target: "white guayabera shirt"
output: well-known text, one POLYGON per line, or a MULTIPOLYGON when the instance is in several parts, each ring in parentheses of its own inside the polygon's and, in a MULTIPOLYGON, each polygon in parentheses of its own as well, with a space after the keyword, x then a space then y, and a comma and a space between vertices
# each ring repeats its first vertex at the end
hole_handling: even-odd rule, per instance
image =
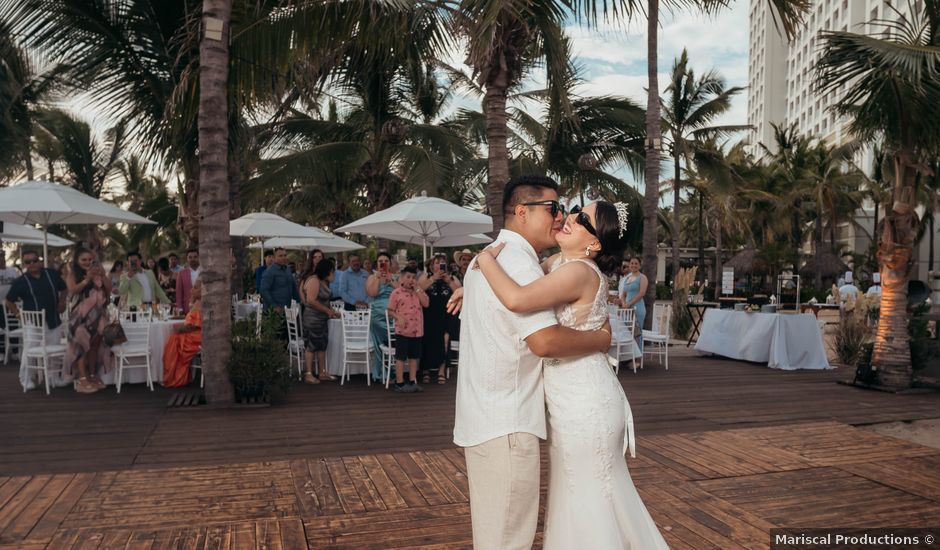
MULTIPOLYGON (((525 338, 538 331, 557 324, 553 309, 525 314, 511 312, 498 300, 481 271, 473 269, 475 258, 464 279, 465 292, 461 314, 459 373, 457 380, 456 413, 453 443, 459 446, 470 447, 510 433, 530 433, 542 439, 546 438, 545 404, 540 360, 527 346, 525 338)), ((496 259, 506 273, 520 285, 528 284, 544 275, 535 250, 522 236, 503 228, 495 241, 507 243, 496 259)))

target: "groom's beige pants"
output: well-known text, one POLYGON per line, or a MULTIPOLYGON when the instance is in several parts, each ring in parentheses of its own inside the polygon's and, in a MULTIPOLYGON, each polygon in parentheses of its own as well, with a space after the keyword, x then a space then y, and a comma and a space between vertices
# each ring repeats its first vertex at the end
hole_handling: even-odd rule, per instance
POLYGON ((468 471, 474 550, 502 550, 531 549, 536 531, 539 505, 540 461, 539 439, 534 435, 527 433, 515 433, 495 438, 479 445, 465 448, 465 458, 468 471))

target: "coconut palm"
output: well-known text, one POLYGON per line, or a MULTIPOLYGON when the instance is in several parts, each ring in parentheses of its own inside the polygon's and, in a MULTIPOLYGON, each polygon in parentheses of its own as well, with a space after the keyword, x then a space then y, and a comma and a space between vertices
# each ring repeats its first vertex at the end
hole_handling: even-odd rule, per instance
POLYGON ((935 0, 926 0, 924 12, 905 17, 897 12, 897 21, 879 20, 871 22, 885 30, 879 37, 839 31, 823 31, 820 36, 823 51, 817 66, 816 78, 821 93, 845 91, 833 108, 838 114, 850 117, 850 129, 862 140, 883 139, 886 148, 891 151, 894 163, 894 182, 892 206, 886 213, 879 241, 878 255, 883 291, 872 362, 877 366, 880 384, 891 387, 909 387, 912 376, 907 319, 907 285, 917 226, 914 210, 915 186, 918 173, 927 173, 925 161, 940 152, 940 111, 936 107, 940 102, 940 4, 935 0))
MULTIPOLYGON (((710 137, 723 135, 748 128, 744 125, 714 125, 715 119, 730 110, 732 99, 745 88, 739 87, 727 87, 725 80, 714 68, 697 79, 694 70, 690 68, 687 51, 683 49, 679 57, 674 62, 664 101, 663 116, 668 145, 673 161, 673 214, 675 227, 680 227, 680 195, 682 187, 682 166, 690 167, 695 150, 702 141, 710 137)), ((701 221, 699 226, 699 276, 705 278, 703 236, 701 221)), ((677 231, 673 236, 673 273, 677 272, 679 263, 679 236, 677 231)), ((704 208, 703 195, 699 194, 699 214, 700 221, 704 208)))

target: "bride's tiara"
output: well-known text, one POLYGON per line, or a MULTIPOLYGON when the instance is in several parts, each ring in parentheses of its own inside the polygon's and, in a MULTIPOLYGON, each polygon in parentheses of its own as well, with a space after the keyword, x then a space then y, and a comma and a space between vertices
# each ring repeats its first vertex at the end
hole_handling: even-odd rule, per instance
POLYGON ((629 215, 628 208, 628 204, 623 202, 616 202, 614 205, 617 211, 619 226, 619 232, 618 239, 622 239, 627 228, 629 215))

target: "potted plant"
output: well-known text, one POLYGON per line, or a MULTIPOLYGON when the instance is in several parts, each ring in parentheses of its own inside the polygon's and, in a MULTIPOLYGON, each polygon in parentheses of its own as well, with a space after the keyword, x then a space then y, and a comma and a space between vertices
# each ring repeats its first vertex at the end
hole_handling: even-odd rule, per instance
POLYGON ((284 316, 268 310, 263 316, 260 331, 257 331, 255 323, 249 320, 234 322, 232 329, 232 353, 229 365, 230 378, 234 386, 236 401, 240 403, 269 403, 276 402, 284 396, 290 387, 291 373, 289 358, 286 349, 286 342, 280 337, 281 327, 284 322, 284 316))

